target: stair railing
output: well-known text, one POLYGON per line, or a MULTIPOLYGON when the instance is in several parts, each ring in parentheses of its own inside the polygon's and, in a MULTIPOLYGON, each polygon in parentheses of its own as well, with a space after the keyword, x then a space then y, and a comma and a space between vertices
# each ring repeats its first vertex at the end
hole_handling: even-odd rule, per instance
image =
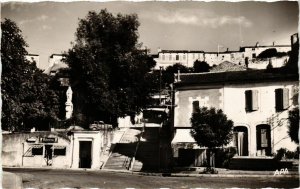
POLYGON ((140 142, 140 140, 143 134, 144 134, 145 128, 145 124, 144 122, 144 126, 142 131, 139 137, 138 138, 138 139, 134 155, 129 164, 129 170, 132 171, 133 170, 134 162, 135 164, 135 159, 138 149, 140 142))
POLYGON ((127 131, 128 130, 124 131, 124 132, 121 137, 118 143, 117 141, 115 146, 114 144, 113 150, 112 148, 109 154, 108 155, 108 159, 107 157, 106 161, 104 161, 100 169, 103 169, 111 156, 114 150, 114 149, 117 145, 123 138, 125 134, 127 131))

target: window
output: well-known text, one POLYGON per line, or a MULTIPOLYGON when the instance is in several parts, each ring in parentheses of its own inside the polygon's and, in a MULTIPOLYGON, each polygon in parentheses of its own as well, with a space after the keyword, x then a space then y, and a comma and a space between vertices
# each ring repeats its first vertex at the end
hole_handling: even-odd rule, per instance
POLYGON ((258 110, 258 91, 256 90, 248 90, 246 91, 245 92, 245 108, 247 112, 258 110))
POLYGON ((193 101, 192 106, 193 104, 193 112, 192 110, 193 113, 198 112, 196 111, 200 109, 199 102, 200 101, 193 101))
POLYGON ((256 127, 257 149, 257 150, 261 153, 259 154, 263 156, 268 155, 266 156, 271 155, 271 137, 270 126, 268 125, 262 124, 264 125, 259 125, 256 127))
POLYGON ((186 58, 186 55, 183 55, 183 60, 187 59, 186 58))
POLYGON ((59 156, 65 156, 66 154, 66 147, 64 146, 54 146, 54 155, 59 156))
POLYGON ((179 60, 179 55, 176 55, 176 60, 179 60))
POLYGON ((289 91, 288 89, 278 88, 280 89, 275 89, 275 107, 276 111, 281 111, 287 109, 289 105, 289 91))
POLYGON ((169 58, 170 62, 172 59, 172 55, 170 53, 169 58))
POLYGON ((256 53, 253 53, 252 56, 252 58, 256 58, 256 53))
POLYGON ((234 59, 234 54, 231 54, 231 59, 234 59))
POLYGON ((43 155, 43 146, 41 145, 36 145, 31 147, 33 148, 31 149, 33 157, 35 155, 43 155))

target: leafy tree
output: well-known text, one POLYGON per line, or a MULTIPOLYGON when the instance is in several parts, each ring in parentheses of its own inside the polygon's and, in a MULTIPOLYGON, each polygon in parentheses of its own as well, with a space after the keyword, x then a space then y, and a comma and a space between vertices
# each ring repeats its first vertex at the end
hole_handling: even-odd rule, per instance
POLYGON ((179 70, 181 74, 182 73, 189 73, 192 71, 189 68, 179 63, 177 63, 171 66, 168 66, 164 71, 163 69, 162 76, 162 82, 166 85, 168 85, 174 82, 174 74, 177 74, 179 70))
POLYGON ((276 48, 271 48, 267 49, 263 51, 259 54, 257 58, 267 58, 278 57, 282 57, 288 55, 286 52, 278 52, 276 48))
POLYGON ((141 44, 138 43, 138 29, 139 23, 136 15, 123 15, 119 14, 115 16, 106 10, 102 10, 98 13, 90 11, 84 19, 80 19, 78 28, 75 35, 76 39, 71 49, 66 54, 65 62, 70 66, 70 79, 73 90, 74 114, 80 114, 83 121, 86 125, 96 120, 101 120, 108 123, 116 124, 117 117, 121 117, 127 115, 132 115, 138 112, 148 104, 150 90, 149 85, 151 85, 146 78, 147 74, 156 63, 149 57, 146 50, 141 50, 141 44))
POLYGON ((299 140, 298 136, 299 132, 299 107, 297 107, 289 111, 289 117, 288 115, 289 125, 289 129, 288 133, 291 138, 291 140, 297 143, 298 144, 299 144, 299 140))
POLYGON ((196 60, 194 63, 193 67, 194 71, 194 72, 198 73, 199 72, 209 72, 210 68, 209 64, 207 62, 203 61, 196 60))
POLYGON ((192 127, 191 134, 199 146, 204 146, 208 148, 207 153, 207 158, 209 162, 207 165, 209 167, 211 166, 210 161, 211 163, 211 152, 213 148, 218 147, 229 144, 231 140, 233 127, 233 122, 227 119, 227 117, 222 110, 213 108, 202 107, 195 111, 192 115, 191 122, 192 127))
POLYGON ((49 120, 56 119, 56 111, 55 106, 57 101, 55 93, 48 87, 48 76, 42 73, 42 71, 37 68, 35 64, 30 64, 25 57, 28 54, 26 50, 27 45, 22 36, 21 31, 15 23, 7 18, 1 24, 2 33, 1 44, 2 79, 1 83, 2 103, 2 128, 5 130, 16 131, 25 129, 29 129, 34 126, 48 127, 49 120))

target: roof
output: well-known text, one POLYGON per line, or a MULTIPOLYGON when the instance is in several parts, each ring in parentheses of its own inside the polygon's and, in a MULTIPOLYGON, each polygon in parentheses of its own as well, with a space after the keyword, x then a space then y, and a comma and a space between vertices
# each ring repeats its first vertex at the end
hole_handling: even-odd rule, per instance
POLYGON ((225 61, 223 62, 218 65, 214 67, 209 71, 214 72, 223 72, 228 71, 226 72, 231 71, 242 71, 247 69, 244 66, 238 65, 234 63, 227 61, 225 61))
POLYGON ((267 72, 267 70, 257 70, 235 71, 226 72, 204 73, 194 73, 180 74, 180 81, 175 83, 175 87, 185 86, 198 85, 216 84, 216 85, 232 83, 259 83, 263 82, 282 81, 298 81, 299 77, 298 73, 285 73, 283 72, 279 69, 274 69, 274 71, 272 72, 267 72))
POLYGON ((162 51, 158 53, 204 53, 204 51, 196 51, 182 50, 160 50, 162 51))
POLYGON ((50 71, 57 71, 61 69, 68 68, 68 65, 64 63, 59 63, 61 64, 55 64, 51 67, 50 67, 44 71, 44 73, 49 74, 52 72, 50 71))
POLYGON ((291 47, 291 45, 267 45, 265 46, 261 45, 257 46, 253 45, 255 46, 246 46, 240 47, 241 49, 244 48, 267 48, 274 47, 272 48, 281 47, 291 47))

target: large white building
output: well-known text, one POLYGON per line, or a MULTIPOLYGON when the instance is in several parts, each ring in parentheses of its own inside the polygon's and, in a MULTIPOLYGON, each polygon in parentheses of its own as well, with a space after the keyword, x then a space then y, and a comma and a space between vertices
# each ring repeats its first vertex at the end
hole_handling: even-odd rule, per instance
MULTIPOLYGON (((224 52, 209 52, 199 51, 177 50, 164 50, 158 49, 158 57, 154 59, 157 63, 154 69, 160 69, 160 67, 165 68, 172 65, 176 63, 180 63, 187 67, 193 67, 193 65, 196 60, 203 61, 207 62, 210 66, 217 65, 225 61, 228 61, 237 64, 241 65, 245 65, 246 58, 249 62, 249 64, 252 68, 256 68, 256 65, 250 65, 255 62, 256 58, 259 54, 267 49, 275 48, 279 52, 283 52, 288 53, 291 49, 291 45, 281 45, 261 46, 257 43, 255 46, 251 46, 241 47, 239 51, 230 51, 228 50, 224 52)), ((273 58, 274 63, 276 61, 276 65, 273 67, 281 67, 286 62, 288 57, 285 55, 284 59, 276 60, 277 58, 273 58)), ((263 68, 257 67, 257 68, 262 69, 266 69, 264 64, 263 68)))
POLYGON ((237 149, 236 157, 261 158, 271 157, 279 148, 286 148, 292 151, 296 149, 297 145, 291 140, 288 134, 288 111, 298 105, 298 98, 299 80, 297 74, 269 73, 264 70, 256 70, 254 71, 244 71, 196 74, 181 74, 176 76, 178 80, 175 84, 175 98, 174 123, 175 135, 172 142, 174 153, 174 157, 180 162, 191 157, 195 167, 201 165, 203 158, 205 149, 198 146, 190 134, 191 126, 190 119, 195 108, 203 106, 208 107, 214 107, 223 111, 234 123, 234 137, 230 145, 237 149))

